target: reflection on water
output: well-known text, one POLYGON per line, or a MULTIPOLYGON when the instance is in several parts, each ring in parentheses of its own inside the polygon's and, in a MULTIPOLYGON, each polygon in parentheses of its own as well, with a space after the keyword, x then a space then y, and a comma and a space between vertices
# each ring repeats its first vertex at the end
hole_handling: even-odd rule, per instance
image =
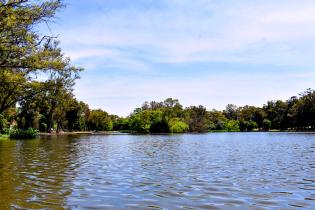
POLYGON ((0 141, 0 209, 38 209, 43 208, 56 209, 61 207, 69 209, 221 209, 315 209, 315 135, 306 134, 230 133, 221 133, 217 134, 157 136, 103 136, 65 137, 32 140, 28 141, 0 141))

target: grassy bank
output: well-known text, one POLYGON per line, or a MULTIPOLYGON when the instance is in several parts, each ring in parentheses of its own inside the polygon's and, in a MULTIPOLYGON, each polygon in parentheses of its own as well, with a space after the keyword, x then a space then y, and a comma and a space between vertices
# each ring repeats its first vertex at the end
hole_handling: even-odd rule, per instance
POLYGON ((1 135, 0 133, 0 140, 8 140, 9 139, 9 135, 1 135))

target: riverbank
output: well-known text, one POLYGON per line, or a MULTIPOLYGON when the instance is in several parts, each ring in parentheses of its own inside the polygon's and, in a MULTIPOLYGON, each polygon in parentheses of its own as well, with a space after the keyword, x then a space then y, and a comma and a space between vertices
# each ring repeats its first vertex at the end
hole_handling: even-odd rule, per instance
POLYGON ((0 133, 0 140, 8 140, 9 139, 9 135, 1 135, 0 133))
POLYGON ((124 135, 129 134, 125 132, 115 131, 97 131, 99 132, 91 131, 85 131, 83 132, 68 132, 52 133, 39 133, 38 136, 62 136, 79 135, 124 135))
MULTIPOLYGON (((86 131, 82 132, 71 132, 51 133, 39 133, 38 136, 39 137, 62 136, 74 136, 95 135, 143 135, 160 135, 181 134, 196 134, 195 132, 181 133, 137 133, 122 131, 101 131, 97 132, 91 131, 86 131)), ((315 131, 299 131, 289 130, 283 131, 279 130, 261 131, 242 132, 238 131, 215 130, 214 130, 213 131, 205 132, 202 134, 209 133, 257 133, 261 132, 268 133, 290 133, 295 134, 293 133, 304 134, 315 134, 315 131)), ((0 140, 8 140, 10 139, 9 135, 0 135, 0 140)))

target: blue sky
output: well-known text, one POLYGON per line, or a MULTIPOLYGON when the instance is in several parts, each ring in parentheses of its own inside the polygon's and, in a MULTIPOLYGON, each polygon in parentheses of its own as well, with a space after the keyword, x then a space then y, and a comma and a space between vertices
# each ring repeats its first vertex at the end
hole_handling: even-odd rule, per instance
POLYGON ((93 108, 101 108, 111 113, 126 116, 145 101, 155 100, 159 101, 169 97, 177 98, 186 106, 202 104, 208 108, 223 109, 229 102, 241 106, 246 104, 262 106, 268 99, 286 99, 309 88, 315 88, 315 1, 311 0, 241 0, 237 1, 227 0, 92 0, 66 0, 67 7, 58 14, 54 24, 50 25, 51 31, 58 35, 65 54, 71 58, 73 63, 86 68, 75 88, 76 97, 86 102, 93 108))

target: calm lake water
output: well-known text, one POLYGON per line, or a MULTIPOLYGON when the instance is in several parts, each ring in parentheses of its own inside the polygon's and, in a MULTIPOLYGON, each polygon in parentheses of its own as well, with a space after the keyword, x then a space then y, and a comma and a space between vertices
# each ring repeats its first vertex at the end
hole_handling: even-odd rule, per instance
POLYGON ((109 136, 55 137, 23 141, 0 141, 0 209, 139 209, 287 209, 315 209, 315 134, 263 133, 217 133, 197 135, 151 135, 135 136, 131 135, 109 136))

